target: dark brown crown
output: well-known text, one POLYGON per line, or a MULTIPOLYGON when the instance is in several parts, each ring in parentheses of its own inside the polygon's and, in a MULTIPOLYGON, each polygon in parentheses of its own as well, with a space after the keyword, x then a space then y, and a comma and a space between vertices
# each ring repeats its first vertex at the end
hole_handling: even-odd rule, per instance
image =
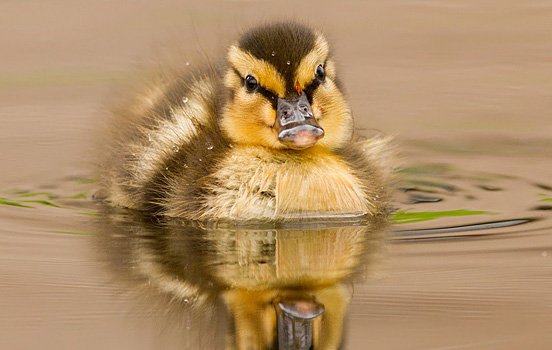
POLYGON ((239 47, 255 56, 272 64, 284 78, 289 85, 285 90, 293 90, 293 75, 302 59, 306 55, 314 48, 316 36, 313 30, 303 25, 293 22, 281 22, 257 27, 245 33, 239 40, 239 47))

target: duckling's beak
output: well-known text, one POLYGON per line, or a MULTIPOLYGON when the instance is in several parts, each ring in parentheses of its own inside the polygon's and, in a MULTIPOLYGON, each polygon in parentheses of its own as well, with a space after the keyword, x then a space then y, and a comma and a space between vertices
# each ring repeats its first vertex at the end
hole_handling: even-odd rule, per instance
POLYGON ((311 106, 305 94, 304 92, 300 96, 294 99, 286 98, 278 98, 276 116, 276 122, 275 127, 280 142, 293 149, 299 150, 308 148, 314 145, 318 140, 324 136, 324 131, 314 117, 311 106))

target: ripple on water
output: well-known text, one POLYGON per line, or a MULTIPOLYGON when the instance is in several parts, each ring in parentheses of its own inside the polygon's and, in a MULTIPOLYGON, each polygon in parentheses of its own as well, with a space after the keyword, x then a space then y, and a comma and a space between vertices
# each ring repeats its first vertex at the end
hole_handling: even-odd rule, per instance
MULTIPOLYGON (((192 223, 152 220, 128 211, 108 210, 91 199, 97 188, 95 181, 84 177, 67 178, 46 189, 14 189, 3 191, 0 200, 0 214, 10 218, 9 227, 19 226, 23 241, 12 234, 4 245, 36 241, 41 251, 25 258, 42 262, 40 274, 24 273, 32 280, 25 282, 17 276, 2 279, 11 288, 30 283, 42 292, 27 295, 27 299, 44 302, 62 295, 61 303, 69 302, 76 284, 91 291, 87 299, 100 310, 98 315, 113 315, 113 298, 124 308, 133 310, 128 317, 154 319, 169 334, 186 334, 186 344, 196 348, 212 348, 229 341, 265 342, 276 337, 274 333, 263 333, 250 325, 271 324, 275 330, 276 300, 288 310, 324 308, 322 315, 336 315, 335 310, 350 310, 352 333, 359 324, 375 328, 390 322, 395 325, 406 320, 417 323, 443 318, 469 330, 474 319, 484 325, 507 324, 503 315, 534 315, 536 320, 546 322, 545 312, 552 304, 552 298, 547 291, 551 287, 552 245, 547 234, 551 227, 548 203, 552 195, 548 185, 515 177, 462 171, 440 164, 423 164, 401 170, 404 181, 396 201, 392 229, 382 236, 383 222, 374 222, 353 214, 286 226, 206 227, 192 223), (74 271, 66 276, 78 276, 82 281, 60 277, 60 254, 47 244, 54 236, 59 240, 88 238, 93 240, 95 254, 67 259, 74 271), (39 232, 34 237, 24 232, 39 232)), ((299 339, 320 325, 300 318, 295 320, 299 339)), ((342 341, 344 323, 339 321, 332 338, 323 341, 338 343, 342 341)), ((8 258, 22 270, 31 269, 19 253, 8 258)), ((76 322, 90 322, 91 313, 82 312, 80 316, 72 316, 76 322)), ((41 311, 41 317, 48 318, 49 311, 41 311)))

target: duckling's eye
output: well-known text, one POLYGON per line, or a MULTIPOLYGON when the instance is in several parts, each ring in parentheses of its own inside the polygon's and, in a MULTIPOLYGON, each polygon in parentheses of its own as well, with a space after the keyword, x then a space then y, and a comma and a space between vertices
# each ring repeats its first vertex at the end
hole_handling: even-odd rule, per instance
POLYGON ((250 92, 252 92, 256 90, 258 86, 258 82, 257 82, 256 78, 250 75, 247 75, 245 79, 245 83, 246 89, 250 92))
POLYGON ((324 68, 322 64, 320 64, 316 69, 315 74, 316 78, 320 80, 320 81, 324 81, 326 76, 324 68))

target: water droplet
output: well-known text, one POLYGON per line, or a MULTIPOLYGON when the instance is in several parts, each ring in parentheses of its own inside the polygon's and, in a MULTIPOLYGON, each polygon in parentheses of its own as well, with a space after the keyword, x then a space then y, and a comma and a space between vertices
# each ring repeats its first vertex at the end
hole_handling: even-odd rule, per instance
POLYGON ((185 168, 189 168, 190 167, 186 164, 183 164, 184 169, 185 168))
POLYGON ((207 149, 209 150, 211 150, 215 147, 210 143, 206 143, 207 149))
POLYGON ((164 167, 166 168, 164 169, 168 171, 170 169, 168 167, 164 167))
POLYGON ((185 63, 186 66, 189 66, 190 64, 189 60, 188 62, 187 60, 185 63))
POLYGON ((202 158, 198 158, 198 161, 201 162, 202 162, 202 158))
POLYGON ((187 298, 186 298, 182 301, 184 301, 184 303, 188 304, 189 303, 189 299, 187 298))
POLYGON ((182 101, 183 103, 187 103, 189 101, 188 97, 184 96, 183 98, 182 96, 182 101))
POLYGON ((272 51, 271 55, 273 58, 276 54, 276 52, 274 51, 272 51))
POLYGON ((288 65, 292 64, 290 63, 292 62, 288 60, 286 63, 288 65))

